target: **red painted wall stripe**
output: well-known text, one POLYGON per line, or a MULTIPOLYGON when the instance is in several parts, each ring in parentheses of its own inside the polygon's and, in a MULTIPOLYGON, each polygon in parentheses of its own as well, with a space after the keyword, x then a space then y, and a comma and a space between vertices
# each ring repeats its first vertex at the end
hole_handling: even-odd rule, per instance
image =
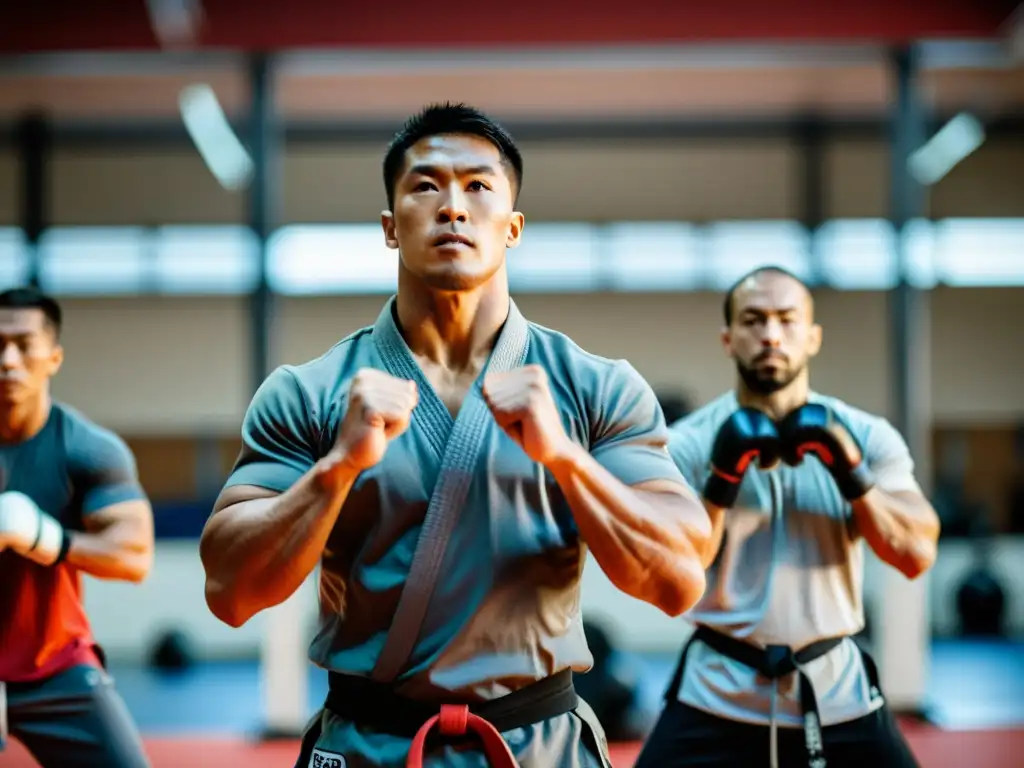
MULTIPOLYGON (((1017 5, 1016 0, 916 0, 844 0, 830 3, 819 0, 635 0, 631 3, 602 4, 591 0, 521 0, 513 4, 490 2, 443 4, 397 0, 384 4, 370 0, 201 0, 205 12, 200 43, 205 47, 263 49, 305 47, 404 47, 449 48, 546 45, 557 46, 687 42, 809 41, 896 42, 918 38, 993 37, 1017 5)), ((143 0, 37 0, 10 4, 0 19, 0 52, 97 49, 150 49, 157 46, 143 0)))

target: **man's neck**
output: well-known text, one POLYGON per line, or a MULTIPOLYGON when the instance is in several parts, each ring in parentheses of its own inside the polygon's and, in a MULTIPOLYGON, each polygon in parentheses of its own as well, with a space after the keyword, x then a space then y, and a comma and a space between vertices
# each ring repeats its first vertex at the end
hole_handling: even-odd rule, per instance
POLYGON ((806 374, 800 376, 784 388, 770 394, 761 394, 750 390, 742 380, 738 382, 736 389, 737 400, 741 406, 756 408, 764 412, 775 420, 780 420, 794 410, 807 402, 809 395, 809 384, 806 374))
POLYGON ((49 395, 45 393, 39 397, 15 404, 11 404, 0 413, 0 443, 14 444, 24 442, 35 436, 45 425, 49 417, 52 405, 49 395))
POLYGON ((412 279, 400 280, 396 303, 398 319, 403 337, 414 355, 424 358, 446 369, 460 371, 479 367, 485 362, 508 315, 510 300, 507 285, 503 275, 496 276, 476 289, 468 291, 438 291, 431 289, 412 279))

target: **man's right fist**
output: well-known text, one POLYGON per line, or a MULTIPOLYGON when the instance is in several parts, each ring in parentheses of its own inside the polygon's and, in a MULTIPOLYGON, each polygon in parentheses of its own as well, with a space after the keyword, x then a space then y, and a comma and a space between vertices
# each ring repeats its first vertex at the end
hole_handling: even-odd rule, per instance
POLYGON ((743 477, 749 465, 757 457, 761 469, 769 469, 779 462, 781 455, 781 443, 774 423, 764 412, 750 408, 741 408, 729 416, 720 427, 713 444, 711 456, 711 474, 705 485, 703 495, 708 502, 720 508, 730 508, 735 505, 743 477))
POLYGON ((383 457, 389 442, 401 434, 408 428, 413 411, 418 402, 418 393, 416 385, 413 381, 397 378, 383 371, 364 367, 358 371, 350 382, 347 407, 335 445, 340 461, 349 467, 360 471, 376 465, 383 457))

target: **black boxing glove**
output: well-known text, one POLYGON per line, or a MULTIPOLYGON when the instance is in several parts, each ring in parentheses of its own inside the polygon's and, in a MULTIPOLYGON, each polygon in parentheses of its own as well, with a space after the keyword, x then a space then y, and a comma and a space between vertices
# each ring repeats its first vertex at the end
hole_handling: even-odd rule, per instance
POLYGON ((850 502, 863 497, 874 485, 874 478, 863 459, 863 450, 848 428, 833 410, 822 404, 805 404, 788 415, 777 425, 782 444, 782 458, 786 463, 795 466, 801 463, 806 454, 815 455, 828 469, 843 497, 850 502))
POLYGON ((778 463, 781 453, 781 445, 775 424, 764 412, 750 408, 742 408, 731 414, 719 428, 712 447, 711 458, 711 473, 704 487, 703 496, 710 503, 721 508, 730 508, 735 505, 744 473, 756 457, 762 469, 768 469, 778 463))

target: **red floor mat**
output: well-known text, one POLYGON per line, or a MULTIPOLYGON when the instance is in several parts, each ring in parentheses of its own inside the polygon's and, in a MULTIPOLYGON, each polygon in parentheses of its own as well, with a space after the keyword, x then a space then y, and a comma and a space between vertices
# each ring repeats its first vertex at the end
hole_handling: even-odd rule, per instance
MULTIPOLYGON (((958 732, 914 728, 908 730, 908 738, 923 768, 1018 768, 1022 765, 1021 756, 1024 731, 1018 730, 958 732)), ((155 768, 224 768, 228 766, 244 766, 248 768, 291 768, 298 745, 288 743, 253 745, 240 741, 205 739, 147 739, 146 744, 155 768)), ((34 762, 20 745, 13 743, 0 757, 1 768, 34 768, 34 762)), ((640 747, 635 744, 613 745, 612 754, 616 768, 631 768, 640 747)))

